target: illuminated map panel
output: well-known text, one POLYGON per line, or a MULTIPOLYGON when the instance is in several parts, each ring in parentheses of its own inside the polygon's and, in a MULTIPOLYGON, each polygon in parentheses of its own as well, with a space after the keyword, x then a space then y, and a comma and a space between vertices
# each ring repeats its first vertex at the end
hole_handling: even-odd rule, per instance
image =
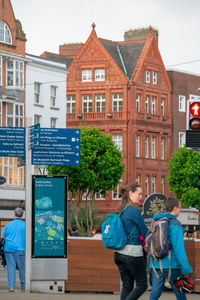
POLYGON ((67 176, 33 176, 33 201, 32 206, 33 210, 32 219, 32 257, 67 257, 67 187, 67 176))

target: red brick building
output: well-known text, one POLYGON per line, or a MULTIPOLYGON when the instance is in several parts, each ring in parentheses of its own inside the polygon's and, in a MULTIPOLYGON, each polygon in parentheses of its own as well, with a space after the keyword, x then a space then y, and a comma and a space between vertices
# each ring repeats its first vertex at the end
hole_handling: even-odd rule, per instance
MULTIPOLYGON (((22 29, 21 23, 15 17, 10 0, 0 0, 0 126, 17 127, 24 127, 25 103, 25 66, 26 62, 25 53, 26 36, 22 29)), ((24 203, 25 198, 24 177, 24 168, 18 168, 17 164, 18 160, 16 157, 0 157, 0 176, 6 177, 6 183, 1 187, 0 194, 0 219, 4 219, 13 215, 13 208, 24 203)))
MULTIPOLYGON (((85 44, 63 44, 59 49, 61 57, 73 60, 68 67, 70 71, 67 81, 67 113, 66 124, 67 128, 95 125, 99 130, 112 136, 112 139, 122 152, 123 162, 125 166, 125 172, 122 179, 121 185, 136 181, 141 184, 144 192, 144 198, 151 193, 164 193, 167 197, 169 193, 167 181, 168 171, 167 165, 171 154, 172 146, 172 106, 170 94, 171 85, 158 48, 158 33, 151 28, 125 32, 124 41, 118 42, 103 39, 98 37, 93 23, 91 33, 85 44)), ((96 200, 97 205, 107 211, 116 207, 119 197, 118 188, 106 193, 106 200, 101 195, 97 195, 96 200)), ((51 58, 51 54, 46 52, 44 56, 51 58)))
POLYGON ((173 142, 172 140, 173 147, 172 152, 177 151, 178 147, 182 147, 185 143, 186 121, 186 116, 187 102, 188 100, 200 95, 200 76, 196 74, 185 72, 178 70, 169 70, 167 71, 172 87, 172 96, 173 110, 172 108, 173 114, 173 142))

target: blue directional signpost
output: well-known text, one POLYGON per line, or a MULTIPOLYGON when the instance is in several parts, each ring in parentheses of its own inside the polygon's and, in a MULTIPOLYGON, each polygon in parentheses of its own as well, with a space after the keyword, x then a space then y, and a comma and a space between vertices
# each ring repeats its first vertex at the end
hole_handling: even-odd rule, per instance
POLYGON ((39 146, 33 146, 32 151, 32 165, 58 165, 62 166, 66 165, 79 166, 80 164, 80 129, 74 129, 44 128, 40 128, 40 137, 39 146))
POLYGON ((0 156, 3 157, 25 157, 25 128, 19 127, 0 127, 0 156))
POLYGON ((40 142, 40 125, 39 123, 35 125, 29 127, 29 149, 31 149, 36 146, 39 146, 40 142))

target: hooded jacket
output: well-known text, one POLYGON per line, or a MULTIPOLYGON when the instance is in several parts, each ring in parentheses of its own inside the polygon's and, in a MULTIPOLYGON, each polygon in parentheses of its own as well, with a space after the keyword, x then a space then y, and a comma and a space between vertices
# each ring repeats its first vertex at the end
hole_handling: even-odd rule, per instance
MULTIPOLYGON (((172 248, 171 251, 171 269, 181 269, 182 273, 183 274, 192 273, 192 268, 189 263, 187 257, 185 250, 184 244, 184 240, 182 226, 179 220, 173 215, 169 213, 163 213, 159 214, 154 214, 153 219, 157 220, 161 218, 166 217, 169 219, 168 234, 168 239, 171 244, 172 248)), ((161 259, 163 269, 169 269, 169 258, 167 254, 166 256, 161 259)), ((151 256, 150 267, 152 267, 152 261, 155 268, 156 269, 160 269, 160 266, 159 261, 155 261, 151 256)))

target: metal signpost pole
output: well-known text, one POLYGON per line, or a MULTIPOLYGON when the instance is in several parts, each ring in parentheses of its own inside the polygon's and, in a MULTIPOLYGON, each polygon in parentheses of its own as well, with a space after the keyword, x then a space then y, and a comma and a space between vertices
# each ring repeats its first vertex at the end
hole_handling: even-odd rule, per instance
POLYGON ((32 190, 31 169, 31 151, 29 148, 29 128, 31 125, 31 118, 26 118, 26 183, 25 204, 26 224, 26 245, 25 250, 26 248, 25 255, 25 290, 26 292, 30 292, 30 288, 31 278, 30 279, 31 271, 31 252, 32 228, 31 224, 32 214, 32 190))

